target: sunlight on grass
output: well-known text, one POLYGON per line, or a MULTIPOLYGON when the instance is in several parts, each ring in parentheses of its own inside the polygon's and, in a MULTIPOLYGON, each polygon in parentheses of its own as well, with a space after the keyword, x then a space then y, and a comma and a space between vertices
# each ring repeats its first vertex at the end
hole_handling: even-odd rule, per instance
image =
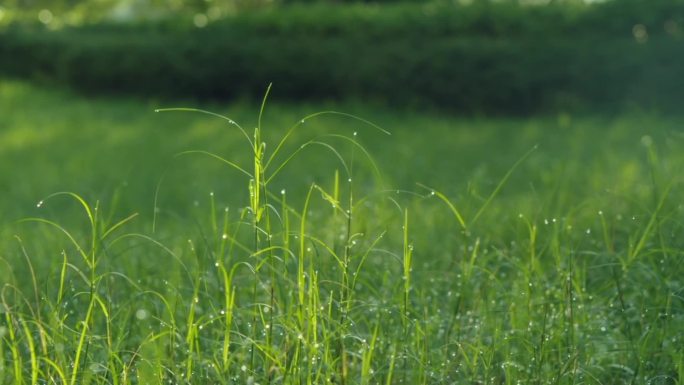
POLYGON ((5 219, 0 229, 0 382, 19 385, 29 383, 84 384, 414 384, 459 383, 520 384, 679 383, 684 369, 684 318, 681 166, 684 160, 678 121, 649 116, 512 119, 460 119, 432 114, 374 110, 348 105, 354 116, 328 114, 304 119, 316 106, 266 105, 209 106, 222 117, 178 111, 155 114, 155 103, 85 98, 9 82, 0 85, 1 103, 15 109, 2 120, 2 138, 27 137, 0 145, 0 186, 6 192, 0 206, 5 219))

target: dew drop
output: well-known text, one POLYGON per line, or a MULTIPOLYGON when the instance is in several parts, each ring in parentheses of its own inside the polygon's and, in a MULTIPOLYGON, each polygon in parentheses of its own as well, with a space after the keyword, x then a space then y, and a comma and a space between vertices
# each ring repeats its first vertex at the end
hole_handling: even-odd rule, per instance
POLYGON ((139 320, 143 320, 147 318, 148 318, 149 314, 147 310, 143 309, 138 309, 135 314, 135 317, 139 320))

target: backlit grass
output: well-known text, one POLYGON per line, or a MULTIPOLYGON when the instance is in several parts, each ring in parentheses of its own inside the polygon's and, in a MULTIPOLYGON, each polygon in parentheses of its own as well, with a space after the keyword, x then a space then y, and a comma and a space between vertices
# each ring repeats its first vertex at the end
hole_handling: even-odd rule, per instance
POLYGON ((354 104, 335 108, 366 120, 334 113, 308 116, 330 106, 247 105, 201 106, 228 118, 181 111, 154 113, 157 102, 88 99, 9 82, 0 85, 0 187, 3 191, 0 256, 0 382, 10 384, 322 384, 530 384, 681 383, 684 373, 684 294, 681 235, 683 142, 678 119, 638 114, 610 118, 559 116, 523 120, 473 119, 371 109, 354 104))

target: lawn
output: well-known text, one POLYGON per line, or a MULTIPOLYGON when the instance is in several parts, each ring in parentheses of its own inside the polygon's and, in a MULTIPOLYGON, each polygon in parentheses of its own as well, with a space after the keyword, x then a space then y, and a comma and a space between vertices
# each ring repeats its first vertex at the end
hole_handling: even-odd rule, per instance
POLYGON ((528 118, 457 117, 443 112, 399 111, 356 103, 325 105, 266 103, 260 118, 260 106, 241 101, 226 105, 91 97, 40 88, 15 81, 2 81, 0 91, 0 384, 323 384, 605 384, 624 383, 681 384, 684 379, 684 277, 683 205, 684 119, 636 111, 613 116, 560 114, 528 118), (197 112, 154 110, 168 107, 197 107, 224 115, 226 119, 197 112))

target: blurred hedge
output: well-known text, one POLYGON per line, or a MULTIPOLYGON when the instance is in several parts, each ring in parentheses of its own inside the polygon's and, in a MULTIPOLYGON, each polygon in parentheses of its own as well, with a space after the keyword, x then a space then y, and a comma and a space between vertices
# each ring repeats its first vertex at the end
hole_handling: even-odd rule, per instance
POLYGON ((357 5, 317 5, 281 7, 231 16, 199 29, 178 20, 140 25, 102 24, 49 31, 44 28, 15 26, 0 32, 0 73, 70 86, 88 92, 128 93, 166 97, 225 99, 244 96, 259 97, 268 83, 274 82, 276 97, 299 100, 350 98, 379 101, 397 105, 429 106, 472 112, 527 113, 542 109, 584 107, 606 109, 635 105, 665 109, 678 109, 684 92, 684 1, 675 0, 620 0, 596 5, 562 4, 539 6, 481 2, 466 7, 443 4, 357 5))

